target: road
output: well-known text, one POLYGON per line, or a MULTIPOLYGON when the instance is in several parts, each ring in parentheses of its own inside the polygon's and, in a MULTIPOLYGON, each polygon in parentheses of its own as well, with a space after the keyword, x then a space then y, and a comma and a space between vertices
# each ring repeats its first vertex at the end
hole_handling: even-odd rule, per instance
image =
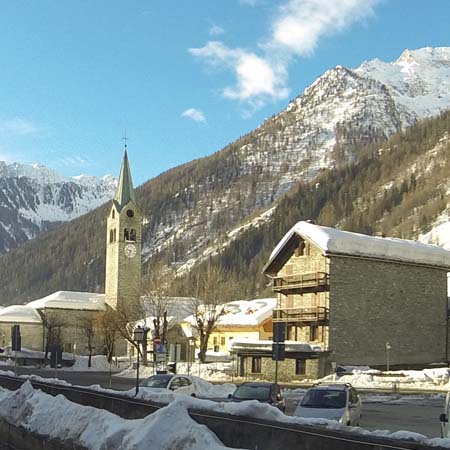
MULTIPOLYGON (((394 431, 405 430, 420 433, 430 437, 440 437, 440 431, 439 414, 443 411, 444 395, 375 395, 363 394, 363 414, 361 426, 370 430, 387 430, 394 431)), ((85 372, 63 371, 57 371, 57 377, 72 384, 85 385, 97 384, 107 388, 119 390, 127 390, 135 387, 135 379, 112 376, 110 387, 109 373, 101 372, 85 372)), ((290 416, 302 397, 302 393, 288 390, 286 394, 286 411, 290 416)), ((32 374, 47 378, 55 378, 55 372, 49 370, 19 367, 18 374, 32 374)), ((13 370, 13 368, 1 366, 1 370, 13 370)))

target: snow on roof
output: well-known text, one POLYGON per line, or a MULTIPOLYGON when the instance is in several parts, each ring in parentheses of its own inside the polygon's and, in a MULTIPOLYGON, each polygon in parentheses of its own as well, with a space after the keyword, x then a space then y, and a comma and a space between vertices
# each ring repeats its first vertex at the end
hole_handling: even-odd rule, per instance
MULTIPOLYGON (((262 340, 243 338, 237 338, 232 341, 230 348, 231 352, 236 352, 240 350, 250 349, 263 351, 267 351, 271 352, 272 350, 273 340, 262 340)), ((318 352, 323 351, 322 346, 318 345, 312 345, 309 343, 297 341, 285 341, 285 350, 288 352, 318 352)))
MULTIPOLYGON (((224 314, 219 317, 218 326, 231 327, 258 326, 264 322, 264 321, 272 316, 272 311, 275 307, 277 303, 277 298, 263 298, 265 299, 243 300, 233 301, 219 306, 224 308, 224 314)), ((192 324, 196 323, 192 315, 185 318, 185 322, 192 324)))
POLYGON ((105 295, 103 294, 83 292, 59 291, 45 297, 28 303, 27 305, 33 308, 40 309, 48 308, 61 309, 88 310, 96 311, 105 309, 105 295))
POLYGON ((42 324, 41 318, 36 309, 27 305, 13 305, 0 309, 0 322, 14 323, 33 324, 42 324))
POLYGON ((341 254, 420 264, 436 266, 450 269, 450 252, 438 246, 414 241, 395 238, 386 238, 370 236, 317 225, 304 221, 300 221, 291 228, 281 240, 272 252, 264 270, 268 268, 294 234, 298 235, 311 241, 324 251, 325 255, 341 254))

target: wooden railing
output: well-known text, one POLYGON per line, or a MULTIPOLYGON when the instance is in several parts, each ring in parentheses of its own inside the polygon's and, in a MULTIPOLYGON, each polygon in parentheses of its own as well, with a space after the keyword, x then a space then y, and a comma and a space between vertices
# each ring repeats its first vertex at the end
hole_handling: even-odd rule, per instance
POLYGON ((302 322, 306 323, 321 322, 328 322, 329 318, 329 309, 325 307, 319 306, 318 307, 298 308, 275 308, 273 311, 273 322, 295 322, 297 323, 302 322))
POLYGON ((303 289, 319 287, 327 287, 329 283, 328 274, 324 272, 314 272, 310 273, 306 273, 295 275, 287 275, 274 278, 273 290, 276 292, 282 292, 303 289))

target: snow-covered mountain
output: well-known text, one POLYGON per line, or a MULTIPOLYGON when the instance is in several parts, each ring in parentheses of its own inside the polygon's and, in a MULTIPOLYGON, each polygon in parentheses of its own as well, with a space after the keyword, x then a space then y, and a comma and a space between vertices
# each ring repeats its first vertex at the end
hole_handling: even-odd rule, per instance
POLYGON ((84 175, 70 178, 65 177, 42 165, 28 165, 16 163, 7 164, 0 160, 0 253, 8 252, 23 243, 37 236, 55 225, 75 218, 104 203, 113 197, 117 181, 114 177, 107 175, 102 178, 84 175))
MULTIPOLYGON (((193 183, 188 184, 176 183, 167 205, 146 237, 144 251, 147 258, 187 238, 194 243, 187 248, 180 263, 183 269, 210 255, 237 237, 243 225, 256 215, 262 214, 262 218, 271 216, 265 213, 280 196, 290 190, 296 182, 311 180, 321 169, 332 167, 356 158, 355 152, 365 143, 384 139, 410 126, 420 119, 433 116, 450 107, 450 47, 404 50, 398 60, 388 63, 378 60, 365 62, 355 70, 339 66, 327 71, 287 106, 285 110, 267 120, 258 128, 223 150, 223 158, 220 169, 193 183), (188 207, 180 210, 179 203, 184 199, 188 207)), ((260 224, 258 216, 255 221, 260 224)))

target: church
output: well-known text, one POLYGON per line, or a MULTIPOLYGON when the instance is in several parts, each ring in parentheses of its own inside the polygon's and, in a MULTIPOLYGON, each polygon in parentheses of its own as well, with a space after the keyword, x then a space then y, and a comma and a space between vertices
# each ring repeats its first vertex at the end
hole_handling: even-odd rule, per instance
MULTIPOLYGON (((0 347, 11 346, 11 329, 13 325, 20 325, 22 348, 37 351, 44 351, 48 343, 57 343, 65 352, 86 355, 91 351, 95 354, 103 354, 105 350, 104 339, 91 331, 97 319, 109 309, 115 309, 139 304, 141 285, 141 256, 142 214, 136 202, 127 152, 126 144, 117 188, 107 220, 106 239, 106 258, 105 293, 59 291, 23 305, 13 305, 0 309, 0 347)), ((126 349, 125 342, 116 344, 116 354, 124 353, 126 349)))

